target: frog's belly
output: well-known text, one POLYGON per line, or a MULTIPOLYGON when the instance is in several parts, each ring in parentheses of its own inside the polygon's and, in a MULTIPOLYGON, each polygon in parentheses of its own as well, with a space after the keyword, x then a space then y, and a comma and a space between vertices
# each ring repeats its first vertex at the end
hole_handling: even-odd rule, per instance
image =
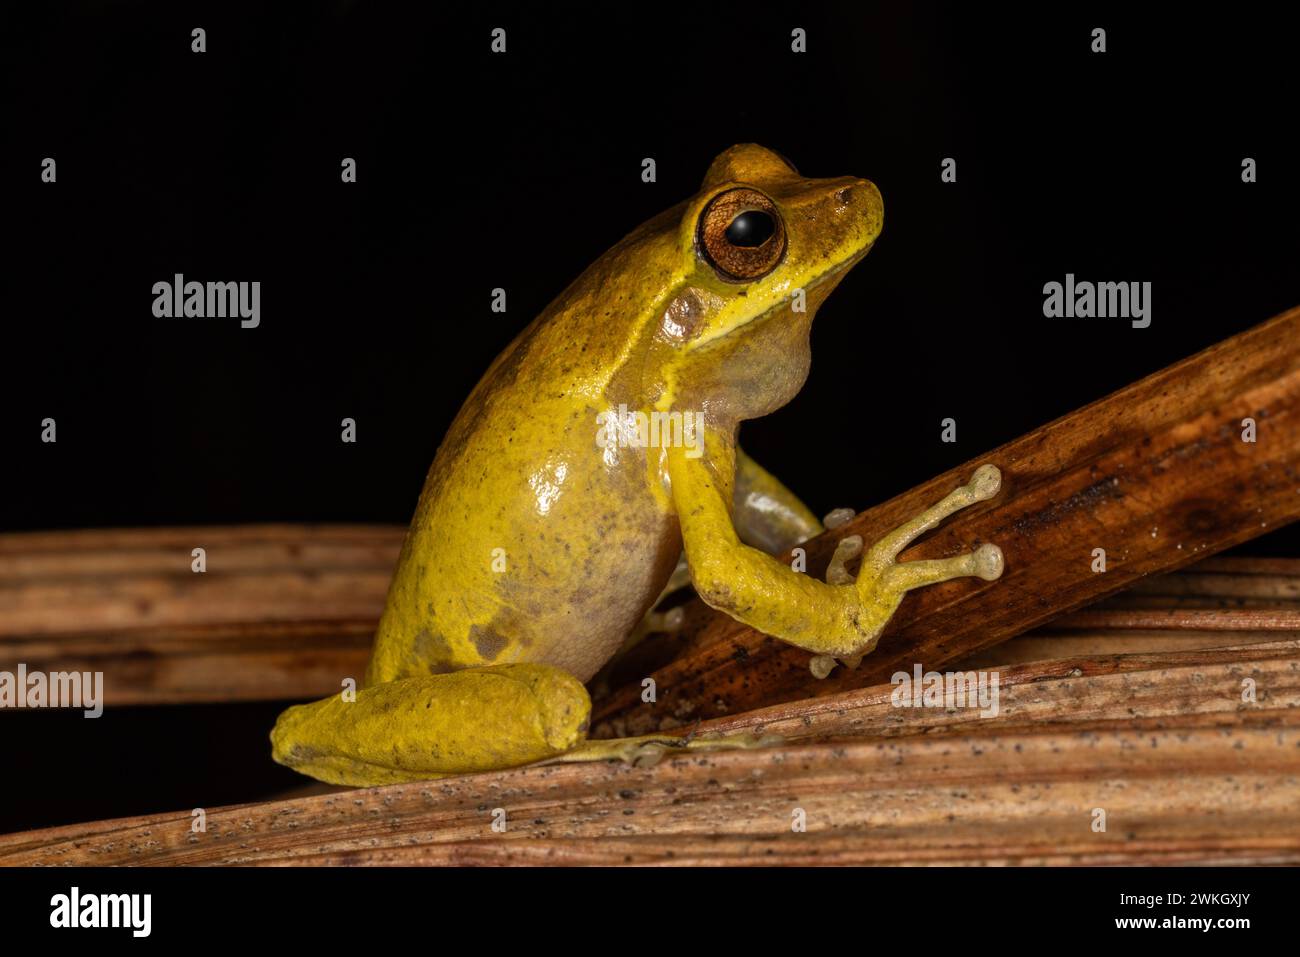
POLYGON ((484 468, 433 466, 390 589, 367 678, 368 683, 482 665, 525 661, 553 664, 587 681, 613 654, 655 601, 679 558, 681 543, 677 521, 661 497, 650 494, 643 452, 623 453, 613 469, 593 451, 589 433, 577 448, 523 458, 543 464, 529 470, 507 471, 508 462, 485 462, 484 468))

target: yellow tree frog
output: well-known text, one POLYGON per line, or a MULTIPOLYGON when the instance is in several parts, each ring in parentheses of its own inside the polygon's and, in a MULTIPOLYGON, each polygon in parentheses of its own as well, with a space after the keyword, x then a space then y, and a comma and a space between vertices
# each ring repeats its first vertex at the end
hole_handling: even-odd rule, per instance
POLYGON ((894 558, 908 542, 956 510, 997 493, 1001 474, 986 464, 963 486, 865 551, 856 578, 843 571, 841 549, 835 574, 820 582, 775 556, 823 530, 815 515, 736 445, 739 423, 774 411, 795 396, 810 371, 809 329, 818 306, 881 234, 884 204, 875 185, 860 178, 806 179, 777 153, 755 145, 737 145, 714 159, 697 194, 635 229, 587 269, 495 359, 466 401, 435 455, 399 558, 361 689, 284 711, 272 732, 273 758, 310 776, 336 784, 376 785, 557 760, 631 759, 649 747, 723 747, 747 742, 663 737, 586 740, 591 703, 585 686, 651 611, 684 555, 690 582, 706 603, 753 627, 821 657, 852 659, 870 652, 906 590, 962 576, 996 579, 1002 572, 1002 553, 991 543, 952 559, 897 563, 894 558))

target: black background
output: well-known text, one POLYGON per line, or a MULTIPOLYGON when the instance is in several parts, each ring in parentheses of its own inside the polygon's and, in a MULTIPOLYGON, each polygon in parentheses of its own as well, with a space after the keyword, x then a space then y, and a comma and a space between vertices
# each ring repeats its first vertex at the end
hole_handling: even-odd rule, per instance
MULTIPOLYGON (((882 189, 887 217, 882 239, 818 313, 811 380, 789 407, 744 428, 746 448, 802 494, 815 511, 868 506, 1300 302, 1300 157, 1292 140, 1297 94, 1287 25, 1252 7, 1208 18, 1107 8, 830 4, 518 8, 480 2, 457 14, 381 4, 89 4, 39 5, 35 20, 9 19, 4 35, 3 284, 0 530, 281 521, 407 522, 437 444, 468 391, 495 354, 590 262, 638 223, 693 193, 715 154, 749 140, 780 150, 808 176, 865 175, 882 189), (151 285, 179 272, 193 279, 262 282, 262 324, 153 318, 151 285), (1046 320, 1042 285, 1072 272, 1080 279, 1153 282, 1153 322, 1046 320), (342 417, 358 420, 358 444, 339 442, 342 417), (489 31, 507 28, 508 54, 491 54, 489 31), (358 184, 340 183, 342 157, 358 160, 358 184), (940 443, 940 420, 957 418, 958 443, 940 443), (808 30, 808 53, 790 53, 792 27, 808 30), (1094 26, 1108 29, 1108 53, 1089 52, 1094 26), (508 314, 490 312, 490 290, 508 290, 508 314), (41 444, 40 421, 58 420, 58 444, 41 444), (1259 183, 1241 183, 1241 159, 1258 160, 1259 183), (58 183, 40 183, 44 156, 58 160, 58 183), (957 158, 957 183, 940 182, 940 160, 957 158), (192 27, 207 29, 207 53, 190 52, 192 27), (642 158, 656 159, 658 182, 641 182, 642 158)), ((282 703, 109 711, 98 722, 54 712, 3 715, 7 769, 26 784, 0 800, 0 830, 262 798, 303 780, 271 763, 266 735, 282 703)), ((1245 546, 1248 553, 1300 554, 1300 538, 1289 528, 1245 546)))

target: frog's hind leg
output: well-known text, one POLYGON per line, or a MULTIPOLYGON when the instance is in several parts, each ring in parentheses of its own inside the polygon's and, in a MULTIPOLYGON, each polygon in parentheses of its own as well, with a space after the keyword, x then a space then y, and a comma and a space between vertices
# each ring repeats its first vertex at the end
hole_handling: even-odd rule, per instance
POLYGON ((591 707, 587 690, 573 675, 547 664, 517 663, 400 679, 363 688, 350 696, 338 695, 309 704, 291 707, 281 714, 271 735, 274 760, 319 780, 338 785, 369 786, 414 781, 557 761, 593 761, 617 759, 642 764, 653 754, 682 750, 709 750, 753 746, 754 739, 741 735, 726 737, 659 736, 585 742, 591 707))
POLYGON ((549 664, 521 663, 469 668, 442 675, 421 675, 373 685, 345 698, 340 694, 306 705, 296 705, 280 715, 270 736, 272 755, 278 762, 326 783, 368 787, 558 761, 607 761, 615 758, 642 764, 650 755, 678 750, 711 750, 754 746, 751 736, 701 737, 650 736, 608 741, 584 741, 591 717, 591 700, 580 680, 549 664))
POLYGON ((590 699, 584 685, 564 670, 543 664, 517 663, 405 678, 369 686, 355 692, 289 708, 279 718, 271 734, 274 760, 332 785, 370 786, 506 768, 533 763, 567 752, 584 739, 590 718, 590 699))

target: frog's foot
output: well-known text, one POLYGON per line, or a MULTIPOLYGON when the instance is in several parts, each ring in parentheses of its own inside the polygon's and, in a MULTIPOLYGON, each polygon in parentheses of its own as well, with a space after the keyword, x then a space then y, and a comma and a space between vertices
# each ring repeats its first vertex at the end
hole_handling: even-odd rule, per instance
MULTIPOLYGON (((986 542, 965 555, 939 560, 922 560, 898 563, 897 556, 908 544, 955 512, 995 496, 1001 487, 1001 474, 995 465, 987 464, 977 469, 969 482, 882 538, 864 556, 858 579, 874 582, 884 603, 894 606, 907 590, 962 577, 976 577, 990 581, 999 578, 1004 568, 1004 559, 999 546, 986 542)), ((855 580, 845 566, 863 550, 860 536, 849 536, 839 542, 827 570, 826 581, 831 584, 848 584, 855 580)), ((815 655, 809 662, 811 673, 820 680, 826 678, 839 663, 855 669, 873 645, 852 656, 815 655)), ((828 515, 827 527, 834 527, 828 515)))
POLYGON ((823 517, 822 524, 825 530, 831 530, 842 526, 850 521, 855 517, 856 513, 852 508, 836 508, 823 517))
POLYGON ((675 634, 681 630, 685 616, 684 610, 680 605, 661 612, 652 610, 645 615, 641 626, 645 634, 675 634))
POLYGON ((921 560, 899 563, 897 557, 904 547, 925 532, 935 527, 945 518, 962 509, 995 496, 1001 487, 1001 472, 996 466, 985 464, 977 469, 968 483, 956 489, 938 503, 892 531, 875 544, 864 556, 859 578, 877 581, 884 592, 899 596, 908 590, 961 577, 976 577, 989 581, 999 578, 1004 568, 1003 554, 998 546, 986 542, 965 555, 939 560, 921 560))
MULTIPOLYGON (((861 554, 864 542, 860 535, 850 535, 839 542, 827 568, 825 579, 828 584, 839 585, 852 584, 856 579, 847 569, 847 563, 861 554)), ((854 670, 861 662, 863 655, 859 655, 837 658, 830 655, 815 655, 810 659, 809 668, 814 677, 820 680, 826 679, 838 664, 843 664, 854 670)), ((823 522, 827 529, 832 529, 847 523, 855 514, 849 509, 836 509, 825 517, 823 522)))
POLYGON ((864 543, 861 535, 851 535, 844 538, 839 542, 827 568, 825 579, 829 584, 841 585, 852 584, 855 580, 854 576, 847 570, 847 563, 860 555, 862 551, 864 543))
POLYGON ((538 762, 544 764, 607 761, 616 760, 639 767, 647 767, 656 764, 666 755, 711 751, 761 748, 778 744, 784 739, 776 735, 756 735, 741 733, 726 734, 714 733, 705 735, 649 735, 625 738, 588 740, 563 754, 538 762))

